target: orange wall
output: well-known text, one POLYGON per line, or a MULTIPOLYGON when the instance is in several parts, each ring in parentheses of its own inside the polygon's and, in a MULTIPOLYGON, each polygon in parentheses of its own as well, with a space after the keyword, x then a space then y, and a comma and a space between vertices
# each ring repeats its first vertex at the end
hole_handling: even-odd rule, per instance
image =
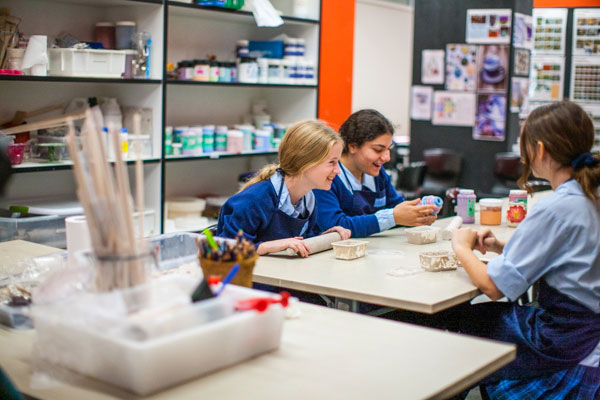
POLYGON ((332 128, 337 129, 351 113, 352 101, 352 79, 354 34, 355 0, 322 0, 321 19, 321 33, 320 48, 319 95, 318 118, 328 122, 332 128))
POLYGON ((533 8, 564 8, 587 7, 600 7, 600 0, 533 0, 533 8))

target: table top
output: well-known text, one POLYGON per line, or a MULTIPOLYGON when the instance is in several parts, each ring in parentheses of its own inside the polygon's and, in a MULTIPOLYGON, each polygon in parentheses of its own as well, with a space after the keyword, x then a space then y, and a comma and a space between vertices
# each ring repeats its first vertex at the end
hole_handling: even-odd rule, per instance
MULTIPOLYGON (((299 302, 300 318, 285 321, 280 349, 151 395, 149 399, 196 398, 224 398, 279 399, 283 396, 293 399, 324 398, 362 399, 367 398, 398 399, 446 398, 471 386, 484 377, 513 360, 516 354, 515 346, 332 309, 299 302)), ((32 368, 30 357, 35 336, 33 331, 12 331, 0 329, 0 364, 21 392, 42 399, 118 399, 135 397, 131 393, 93 379, 78 376, 72 383, 56 383, 45 388, 33 388, 31 384, 32 368)))
MULTIPOLYGON (((295 303, 301 313, 297 319, 285 320, 282 339, 279 349, 154 394, 148 399, 197 398, 247 398, 280 399, 282 395, 289 399, 324 398, 364 399, 369 397, 398 399, 446 398, 468 388, 486 376, 512 361, 516 355, 516 347, 512 345, 327 308, 303 303, 295 303)), ((21 392, 40 399, 128 399, 136 397, 129 392, 93 379, 69 374, 68 383, 55 381, 33 384, 32 350, 35 338, 35 330, 16 331, 0 328, 0 365, 21 392)), ((2 250, 10 250, 16 260, 26 258, 55 249, 35 244, 26 244, 14 242, 3 244, 2 250)))
MULTIPOLYGON (((481 293, 461 267, 454 271, 430 272, 420 269, 419 252, 435 250, 451 250, 451 241, 441 240, 441 234, 436 243, 421 245, 408 244, 404 228, 396 228, 367 237, 367 256, 349 261, 336 259, 332 250, 311 255, 307 258, 274 255, 259 258, 254 271, 254 281, 261 283, 364 302, 400 309, 430 314, 452 307, 472 299, 481 293), (396 273, 396 277, 389 273, 396 273)), ((504 199, 502 224, 498 226, 488 226, 500 240, 508 240, 516 228, 506 226, 505 213, 508 200, 504 199)), ((529 202, 531 208, 538 200, 552 192, 539 192, 529 202)), ((435 222, 434 226, 445 227, 451 219, 443 219, 435 222)), ((466 224, 462 227, 480 228, 478 211, 475 224, 466 224)), ((493 258, 496 254, 488 253, 483 259, 493 258)))
POLYGON ((12 240, 14 241, 0 242, 0 275, 2 275, 5 268, 11 265, 13 265, 27 258, 47 255, 62 251, 61 249, 21 240, 12 240))

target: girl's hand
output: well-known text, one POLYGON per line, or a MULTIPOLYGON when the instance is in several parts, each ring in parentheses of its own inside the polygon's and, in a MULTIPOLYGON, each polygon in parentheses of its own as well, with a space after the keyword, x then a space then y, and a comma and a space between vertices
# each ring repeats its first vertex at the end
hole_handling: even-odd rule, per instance
POLYGON ((477 233, 477 243, 475 247, 478 250, 483 254, 486 254, 487 251, 491 251, 499 254, 503 251, 504 243, 500 242, 489 228, 481 228, 477 233))
POLYGON ((433 205, 417 205, 420 203, 420 199, 417 199, 409 201, 405 201, 395 206, 393 210, 394 219, 397 225, 411 226, 430 225, 437 219, 437 215, 432 215, 436 207, 433 205))
POLYGON ((456 254, 461 250, 467 249, 469 250, 473 250, 477 244, 477 240, 478 236, 476 232, 469 228, 463 228, 454 230, 452 237, 452 247, 456 254))
POLYGON ((340 235, 341 239, 342 240, 346 240, 350 238, 351 236, 351 230, 344 228, 340 226, 335 226, 331 228, 322 233, 323 234, 332 232, 336 232, 340 235))
POLYGON ((289 238, 276 240, 264 242, 259 245, 257 252, 259 255, 263 255, 271 253, 274 253, 290 248, 292 249, 302 257, 308 257, 310 251, 309 247, 303 239, 303 237, 293 237, 289 238))

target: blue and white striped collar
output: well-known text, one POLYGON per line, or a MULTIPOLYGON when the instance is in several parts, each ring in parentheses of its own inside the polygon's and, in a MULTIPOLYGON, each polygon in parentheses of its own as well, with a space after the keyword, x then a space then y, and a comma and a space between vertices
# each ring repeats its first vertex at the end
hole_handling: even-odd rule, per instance
POLYGON ((342 170, 340 177, 345 186, 350 192, 362 190, 362 186, 374 192, 376 191, 375 177, 363 173, 362 180, 362 185, 350 171, 340 161, 339 163, 340 167, 342 170))
MULTIPOLYGON (((279 199, 278 208, 286 214, 292 217, 296 218, 301 215, 305 215, 305 210, 308 209, 308 215, 312 214, 315 206, 315 198, 313 192, 309 191, 303 198, 298 201, 296 205, 292 204, 290 199, 289 190, 284 182, 281 192, 281 195, 279 199)), ((275 190, 276 194, 278 194, 284 177, 278 172, 277 172, 271 176, 270 180, 275 190)))

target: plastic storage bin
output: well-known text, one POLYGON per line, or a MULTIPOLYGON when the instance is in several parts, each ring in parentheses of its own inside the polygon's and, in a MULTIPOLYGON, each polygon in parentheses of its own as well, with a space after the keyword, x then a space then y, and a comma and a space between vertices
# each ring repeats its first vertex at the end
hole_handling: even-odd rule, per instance
POLYGON ((11 217, 11 212, 7 210, 0 210, 0 242, 11 240, 25 240, 54 247, 65 248, 66 244, 65 216, 55 215, 24 214, 20 217, 16 218, 11 217))
MULTIPOLYGON (((219 307, 240 299, 271 295, 260 291, 229 285, 217 301, 221 302, 213 307, 202 303, 214 300, 189 304, 181 307, 181 315, 165 316, 171 323, 155 324, 151 321, 156 317, 145 318, 151 329, 158 329, 157 334, 145 339, 129 333, 147 328, 131 317, 116 318, 106 318, 103 313, 90 314, 83 305, 92 304, 95 300, 91 294, 75 303, 72 300, 47 307, 34 308, 33 315, 37 333, 37 343, 42 359, 124 388, 141 395, 147 394, 226 366, 234 364, 278 347, 280 343, 285 310, 278 304, 271 305, 264 314, 255 311, 239 312, 210 321, 210 316, 219 316, 219 307), (192 324, 190 320, 193 315, 198 324, 192 324), (99 329, 99 324, 112 329, 99 329), (76 310, 71 309, 73 304, 77 304, 76 310)), ((173 288, 169 289, 162 285, 146 285, 131 290, 128 297, 139 298, 151 298, 158 302, 165 300, 172 305, 173 288)), ((188 297, 198 281, 183 277, 176 277, 177 285, 188 297)))
POLYGON ((417 226, 419 227, 407 228, 405 231, 407 238, 408 243, 413 244, 417 244, 419 245, 424 244, 435 243, 437 240, 440 229, 441 228, 429 226, 417 226))
POLYGON ((331 243, 334 251, 334 256, 339 259, 348 260, 359 258, 365 256, 366 252, 366 247, 369 241, 356 240, 351 239, 347 240, 333 242, 331 243))
POLYGON ((52 48, 48 50, 49 52, 49 75, 60 76, 74 76, 93 77, 120 78, 125 71, 125 65, 126 51, 61 48, 57 49, 52 48))
POLYGON ((458 265, 458 261, 454 253, 444 250, 440 250, 438 251, 431 251, 420 253, 419 256, 422 268, 428 271, 434 272, 452 270, 456 269, 458 265))

